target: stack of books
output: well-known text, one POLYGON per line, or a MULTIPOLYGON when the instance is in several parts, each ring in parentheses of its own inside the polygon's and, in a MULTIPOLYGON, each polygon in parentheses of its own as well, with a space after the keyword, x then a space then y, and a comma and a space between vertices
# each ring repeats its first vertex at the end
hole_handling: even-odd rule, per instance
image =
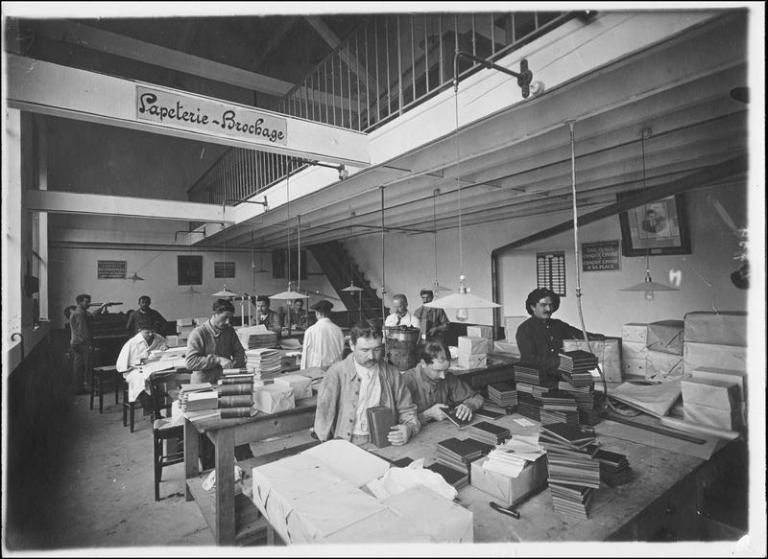
POLYGON ((598 366, 598 359, 594 354, 581 350, 572 350, 574 351, 562 352, 559 354, 560 360, 559 370, 563 379, 576 388, 592 385, 594 379, 590 371, 598 366))
POLYGON ((264 348, 246 350, 246 367, 258 374, 261 379, 269 378, 273 378, 279 374, 281 370, 281 356, 280 351, 264 348))
POLYGON ((455 438, 449 438, 437 443, 437 461, 438 463, 468 475, 469 473, 469 464, 474 460, 481 457, 481 451, 474 445, 466 441, 455 438))
POLYGON ((522 363, 515 363, 513 367, 515 381, 525 383, 543 386, 552 383, 552 379, 545 373, 539 369, 530 365, 522 363))
POLYGON ((569 412, 565 411, 556 411, 541 409, 539 419, 542 424, 563 423, 578 425, 580 424, 580 415, 578 411, 569 412))
POLYGON ((537 421, 541 421, 541 414, 542 404, 541 400, 525 392, 518 392, 518 401, 517 412, 522 415, 530 419, 537 421))
POLYGON ((593 458, 591 450, 596 441, 593 433, 577 425, 562 423, 542 425, 539 437, 540 444, 547 452, 548 481, 551 491, 554 510, 570 517, 587 518, 593 490, 600 487, 600 462, 593 458))
POLYGON ((224 377, 218 380, 218 406, 221 418, 248 417, 252 415, 253 404, 254 374, 242 373, 236 369, 226 369, 224 377), (226 371, 234 371, 230 374, 226 374, 226 371))
POLYGON ((473 425, 468 428, 468 434, 474 439, 481 442, 495 446, 503 442, 510 437, 510 431, 506 428, 486 421, 482 421, 473 425))
POLYGON ((594 425, 600 421, 599 412, 605 397, 594 391, 594 383, 585 386, 575 387, 568 382, 561 380, 558 384, 558 389, 569 393, 576 401, 579 418, 579 423, 586 425, 594 425))
POLYGON ((446 482, 454 487, 457 491, 469 484, 469 473, 464 471, 457 470, 452 467, 447 466, 440 462, 435 462, 426 468, 424 468, 439 474, 446 482))
POLYGON ((571 394, 564 391, 553 389, 546 394, 542 395, 542 408, 540 414, 540 420, 543 424, 554 423, 564 423, 579 424, 579 417, 577 403, 571 394))
POLYGON ((599 447, 590 445, 587 449, 592 454, 592 458, 600 462, 600 479, 610 487, 614 487, 625 484, 631 480, 632 476, 632 472, 626 455, 601 449, 599 447))
POLYGON ((547 385, 534 385, 534 384, 518 382, 516 384, 516 388, 518 393, 524 393, 532 395, 535 398, 540 400, 543 396, 543 395, 548 393, 551 389, 555 387, 555 383, 550 383, 547 385))
POLYGON ((251 327, 243 327, 237 329, 238 338, 245 349, 274 348, 278 346, 278 336, 275 332, 267 330, 262 326, 253 326, 251 327))
POLYGON ((489 399, 497 405, 504 408, 517 406, 518 401, 517 396, 517 392, 514 386, 508 383, 495 383, 487 385, 489 399))

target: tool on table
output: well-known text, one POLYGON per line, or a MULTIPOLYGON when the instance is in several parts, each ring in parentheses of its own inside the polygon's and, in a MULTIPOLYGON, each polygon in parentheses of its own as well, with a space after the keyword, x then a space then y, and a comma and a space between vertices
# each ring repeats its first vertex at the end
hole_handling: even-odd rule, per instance
POLYGON ((494 502, 489 502, 489 505, 495 510, 501 513, 512 517, 516 519, 520 518, 519 512, 510 507, 504 507, 494 502))
POLYGON ((615 414, 608 413, 604 414, 604 418, 613 421, 648 431, 683 440, 696 444, 703 444, 707 442, 706 440, 671 429, 659 426, 650 425, 630 420, 615 414))

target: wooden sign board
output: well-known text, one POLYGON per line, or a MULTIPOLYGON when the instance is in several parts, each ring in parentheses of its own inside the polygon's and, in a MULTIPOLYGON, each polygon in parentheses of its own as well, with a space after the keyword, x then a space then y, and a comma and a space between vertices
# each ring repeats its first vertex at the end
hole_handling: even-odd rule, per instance
POLYGON ((582 259, 583 271, 609 271, 620 270, 619 240, 588 243, 582 243, 582 259))
POLYGON ((97 260, 97 279, 126 279, 126 268, 127 262, 125 261, 103 260, 97 260))

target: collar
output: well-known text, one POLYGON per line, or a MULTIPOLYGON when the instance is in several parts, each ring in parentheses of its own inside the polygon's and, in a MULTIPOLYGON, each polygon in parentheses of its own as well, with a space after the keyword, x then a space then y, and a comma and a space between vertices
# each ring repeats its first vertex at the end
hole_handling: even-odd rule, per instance
POLYGON ((212 321, 212 319, 209 319, 207 323, 214 337, 218 337, 222 334, 223 330, 216 327, 212 321))
POLYGON ((356 362, 353 357, 354 366, 356 374, 363 380, 370 380, 377 372, 377 367, 372 368, 368 368, 364 367, 356 362))

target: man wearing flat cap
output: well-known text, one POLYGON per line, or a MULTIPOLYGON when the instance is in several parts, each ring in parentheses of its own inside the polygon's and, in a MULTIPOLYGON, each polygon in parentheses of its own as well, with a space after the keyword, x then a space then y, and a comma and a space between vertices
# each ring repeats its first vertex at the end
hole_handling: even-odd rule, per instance
MULTIPOLYGON (((431 338, 436 338, 439 340, 444 341, 443 337, 448 328, 449 320, 444 310, 439 308, 429 308, 422 305, 414 313, 421 323, 422 339, 431 338)), ((421 300, 425 304, 432 302, 434 295, 432 290, 425 288, 420 291, 421 300)))
POLYGON ((253 325, 263 325, 269 330, 276 332, 280 337, 282 326, 282 322, 279 314, 270 309, 270 301, 268 297, 263 295, 261 295, 256 298, 256 307, 257 311, 253 321, 253 325))
POLYGON ((311 309, 316 312, 317 322, 305 330, 303 342, 301 362, 301 369, 316 367, 326 370, 333 364, 342 360, 344 345, 344 336, 340 327, 333 323, 330 318, 330 314, 333 304, 326 300, 320 300, 312 305, 311 309))

